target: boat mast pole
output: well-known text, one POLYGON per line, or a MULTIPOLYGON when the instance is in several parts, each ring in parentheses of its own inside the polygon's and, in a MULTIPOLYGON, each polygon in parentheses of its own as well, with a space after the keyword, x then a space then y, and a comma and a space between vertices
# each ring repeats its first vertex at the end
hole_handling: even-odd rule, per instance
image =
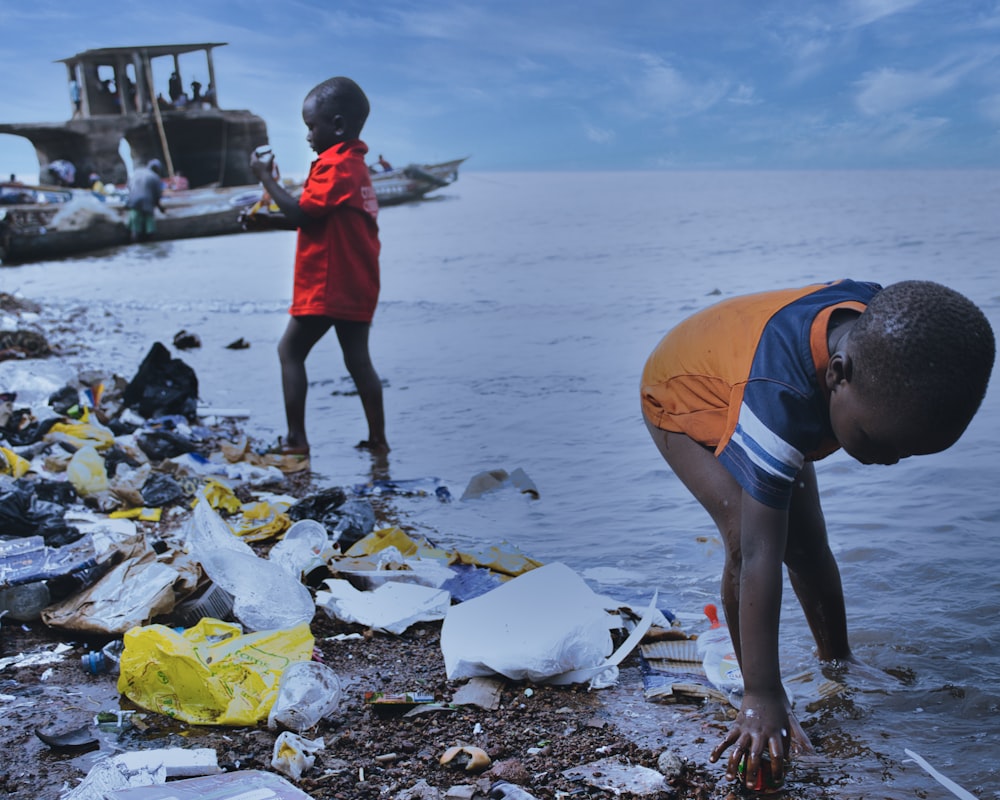
MULTIPOLYGON (((173 166, 165 130, 163 124, 158 102, 154 99, 152 105, 154 117, 158 131, 167 169, 167 177, 171 179, 174 175, 173 166)), ((152 96, 154 83, 153 82, 152 71, 148 53, 143 53, 143 59, 146 75, 147 82, 150 88, 150 93, 152 96)))

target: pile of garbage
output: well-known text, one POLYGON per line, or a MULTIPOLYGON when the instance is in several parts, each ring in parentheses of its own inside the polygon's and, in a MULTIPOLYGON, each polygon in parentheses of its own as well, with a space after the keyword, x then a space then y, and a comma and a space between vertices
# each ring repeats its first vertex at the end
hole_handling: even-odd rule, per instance
MULTIPOLYGON (((135 706, 194 725, 268 726, 279 731, 271 767, 295 779, 308 770, 322 742, 303 736, 338 707, 342 691, 337 675, 315 660, 311 624, 317 612, 374 631, 399 635, 417 622, 441 622, 441 648, 449 681, 494 676, 544 683, 583 683, 598 688, 615 682, 617 666, 653 624, 670 626, 653 602, 642 614, 611 607, 564 564, 543 564, 504 545, 469 551, 449 549, 395 527, 377 529, 372 497, 390 494, 419 495, 450 503, 452 493, 437 479, 381 480, 346 488, 334 486, 298 498, 282 491, 301 462, 259 451, 233 420, 198 407, 198 380, 192 369, 157 342, 130 380, 94 373, 68 376, 60 365, 14 360, 0 364, 0 635, 6 623, 40 621, 50 629, 107 642, 84 657, 85 670, 117 672, 117 690, 135 706), (611 631, 618 627, 632 633, 614 653, 611 631)), ((180 778, 226 782, 205 754, 195 751, 126 753, 104 759, 65 798, 128 797, 133 788, 180 778)), ((537 499, 538 487, 519 469, 474 475, 462 499, 508 488, 537 499)), ((271 784, 276 775, 246 775, 240 786, 271 784)), ((372 707, 397 707, 399 696, 372 696, 372 707)), ((481 758, 460 748, 447 761, 481 758)), ((433 701, 415 694, 401 700, 414 705, 433 701)), ((279 796, 300 796, 289 783, 279 796)), ((209 788, 198 782, 193 797, 209 788)))

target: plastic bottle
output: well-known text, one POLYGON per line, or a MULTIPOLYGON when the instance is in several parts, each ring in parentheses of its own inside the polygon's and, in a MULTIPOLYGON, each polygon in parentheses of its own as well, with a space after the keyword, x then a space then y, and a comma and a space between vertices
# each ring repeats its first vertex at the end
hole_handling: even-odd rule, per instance
POLYGON ((698 635, 696 646, 708 679, 716 688, 728 695, 731 703, 738 707, 743 691, 743 681, 741 672, 728 629, 719 622, 716 605, 710 603, 706 605, 704 611, 710 622, 710 629, 698 635))
POLYGON ((112 640, 99 651, 92 651, 82 656, 81 660, 84 671, 93 674, 100 674, 106 672, 118 673, 120 660, 124 647, 123 640, 112 640))
POLYGON ((0 611, 6 611, 10 619, 23 622, 28 622, 38 620, 43 609, 50 604, 51 600, 49 589, 45 581, 35 581, 14 586, 10 586, 0 589, 0 611))

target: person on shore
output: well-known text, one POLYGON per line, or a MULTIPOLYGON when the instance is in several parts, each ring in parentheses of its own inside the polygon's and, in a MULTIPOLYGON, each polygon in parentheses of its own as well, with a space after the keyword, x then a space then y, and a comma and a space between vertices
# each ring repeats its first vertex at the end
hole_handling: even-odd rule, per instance
POLYGON ((820 661, 856 664, 848 640, 844 599, 839 571, 828 544, 813 462, 840 448, 863 464, 892 464, 910 456, 941 452, 957 442, 984 398, 995 357, 995 336, 983 312, 961 294, 931 281, 907 281, 887 286, 843 280, 831 283, 732 298, 698 312, 667 333, 646 362, 641 379, 642 413, 656 446, 675 474, 710 514, 724 540, 723 607, 745 684, 742 704, 734 724, 709 757, 714 763, 731 746, 725 777, 759 789, 762 777, 780 786, 787 757, 812 750, 807 736, 796 720, 779 677, 778 634, 783 563, 817 645, 820 661))
POLYGON ((125 205, 129 210, 129 228, 133 242, 144 241, 154 237, 156 230, 155 210, 166 213, 161 203, 163 191, 162 164, 158 159, 152 159, 147 165, 136 169, 128 182, 128 197, 125 205))
POLYGON ((382 385, 370 359, 368 339, 380 287, 379 268, 378 205, 364 158, 369 149, 359 138, 370 109, 366 95, 352 79, 334 76, 313 88, 303 101, 302 116, 307 129, 307 140, 318 157, 312 164, 300 197, 295 199, 272 174, 273 155, 252 154, 251 169, 288 220, 298 228, 294 270, 293 296, 289 322, 278 346, 288 435, 280 440, 274 451, 281 456, 309 457, 309 444, 305 423, 305 408, 308 383, 305 362, 310 350, 332 326, 336 333, 347 369, 359 393, 368 426, 368 436, 356 446, 382 456, 389 452, 385 431, 382 385))

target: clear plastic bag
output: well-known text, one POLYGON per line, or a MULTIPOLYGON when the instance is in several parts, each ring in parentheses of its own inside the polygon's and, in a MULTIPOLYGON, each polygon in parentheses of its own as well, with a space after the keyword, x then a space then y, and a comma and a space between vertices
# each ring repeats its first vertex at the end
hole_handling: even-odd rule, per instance
POLYGON ((300 733, 313 727, 339 707, 342 691, 338 675, 331 669, 317 661, 291 663, 283 672, 279 684, 277 697, 268 716, 268 728, 284 727, 300 733))

